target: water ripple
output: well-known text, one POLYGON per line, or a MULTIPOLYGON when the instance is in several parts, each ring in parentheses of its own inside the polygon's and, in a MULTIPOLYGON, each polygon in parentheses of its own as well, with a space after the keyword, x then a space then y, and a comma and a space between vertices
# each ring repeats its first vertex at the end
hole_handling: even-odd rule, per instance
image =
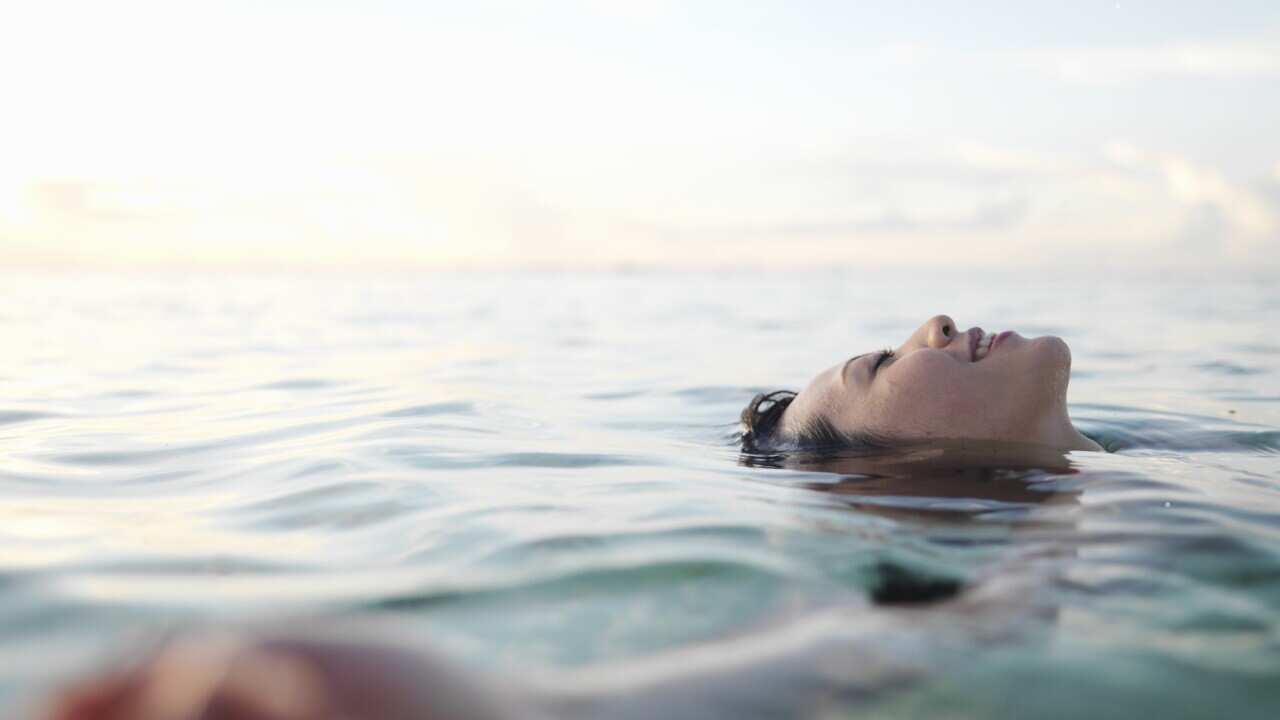
POLYGON ((1251 367, 1225 361, 1214 361, 1212 362, 1202 363, 1195 366, 1198 369, 1218 374, 1232 376, 1238 376, 1257 375, 1267 372, 1265 368, 1251 367))
MULTIPOLYGON (((830 716, 1023 716, 1190 715, 1255 716, 1280 704, 1280 381, 1268 315, 1280 286, 1230 283, 1174 293, 1162 285, 994 281, 975 296, 972 277, 903 286, 851 269, 828 273, 378 275, 46 278, 6 277, 5 403, 0 410, 0 653, 23 660, 0 668, 0 698, 62 674, 101 647, 129 628, 221 619, 275 621, 293 613, 382 621, 477 666, 522 672, 548 666, 624 685, 640 671, 679 685, 705 717, 750 716, 760 699, 805 697, 830 716), (1067 333, 1076 360, 1071 417, 1114 453, 1080 453, 1022 465, 885 453, 878 464, 794 463, 743 456, 732 438, 738 412, 756 391, 795 385, 852 352, 893 342, 939 309, 963 320, 1067 333)), ((632 717, 665 716, 651 704, 672 694, 635 691, 632 717)))
POLYGON ((0 410, 0 425, 14 424, 36 420, 59 417, 58 415, 46 412, 30 411, 8 411, 0 410))
POLYGON ((476 408, 472 403, 464 402, 445 402, 441 403, 414 405, 385 413, 384 417, 419 417, 452 414, 474 414, 476 408))

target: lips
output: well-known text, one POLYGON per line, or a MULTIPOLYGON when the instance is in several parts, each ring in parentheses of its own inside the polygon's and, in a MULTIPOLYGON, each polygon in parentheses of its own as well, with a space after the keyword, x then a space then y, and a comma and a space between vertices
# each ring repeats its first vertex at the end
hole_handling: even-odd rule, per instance
POLYGON ((995 335, 990 344, 990 350, 994 350, 995 347, 1009 336, 1013 334, 1013 331, 1004 331, 995 335))
POLYGON ((977 362, 987 357, 994 348, 997 341, 1003 336, 1009 333, 989 334, 983 331, 979 328, 975 328, 977 337, 976 341, 972 341, 972 354, 973 362, 977 362))

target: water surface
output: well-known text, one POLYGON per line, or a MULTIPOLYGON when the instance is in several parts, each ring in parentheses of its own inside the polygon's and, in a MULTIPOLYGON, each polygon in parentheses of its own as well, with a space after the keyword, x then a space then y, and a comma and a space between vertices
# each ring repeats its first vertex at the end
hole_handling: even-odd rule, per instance
POLYGON ((0 655, 3 708, 145 633, 193 623, 306 617, 365 623, 370 633, 436 649, 479 671, 613 697, 575 710, 597 717, 920 715, 1054 717, 1210 716, 1273 717, 1280 704, 1280 461, 1280 293, 1269 283, 840 272, 520 273, 341 275, 7 273, 0 288, 0 655), (812 374, 853 354, 895 344, 938 311, 968 325, 1066 337, 1075 356, 1070 409, 1079 426, 1111 449, 1036 465, 895 461, 794 468, 745 461, 731 441, 738 413, 756 391, 800 387, 812 374))

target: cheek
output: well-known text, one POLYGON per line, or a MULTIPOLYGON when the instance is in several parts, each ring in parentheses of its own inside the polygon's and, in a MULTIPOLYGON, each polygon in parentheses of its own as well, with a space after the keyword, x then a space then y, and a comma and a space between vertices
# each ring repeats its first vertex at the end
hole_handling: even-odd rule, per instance
POLYGON ((887 372, 868 403, 867 426, 884 435, 906 437, 943 437, 954 435, 962 426, 982 421, 982 390, 953 361, 947 358, 913 358, 900 364, 891 375, 887 372))

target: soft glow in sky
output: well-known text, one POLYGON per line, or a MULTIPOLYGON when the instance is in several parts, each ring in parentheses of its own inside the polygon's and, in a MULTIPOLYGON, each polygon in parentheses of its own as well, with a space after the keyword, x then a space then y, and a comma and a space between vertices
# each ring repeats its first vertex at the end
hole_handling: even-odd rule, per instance
POLYGON ((1250 3, 944 3, 908 9, 895 2, 467 2, 55 2, 5 3, 0 24, 0 266, 562 266, 762 264, 1144 265, 1276 269, 1280 252, 1280 8, 1273 0, 1250 3))

